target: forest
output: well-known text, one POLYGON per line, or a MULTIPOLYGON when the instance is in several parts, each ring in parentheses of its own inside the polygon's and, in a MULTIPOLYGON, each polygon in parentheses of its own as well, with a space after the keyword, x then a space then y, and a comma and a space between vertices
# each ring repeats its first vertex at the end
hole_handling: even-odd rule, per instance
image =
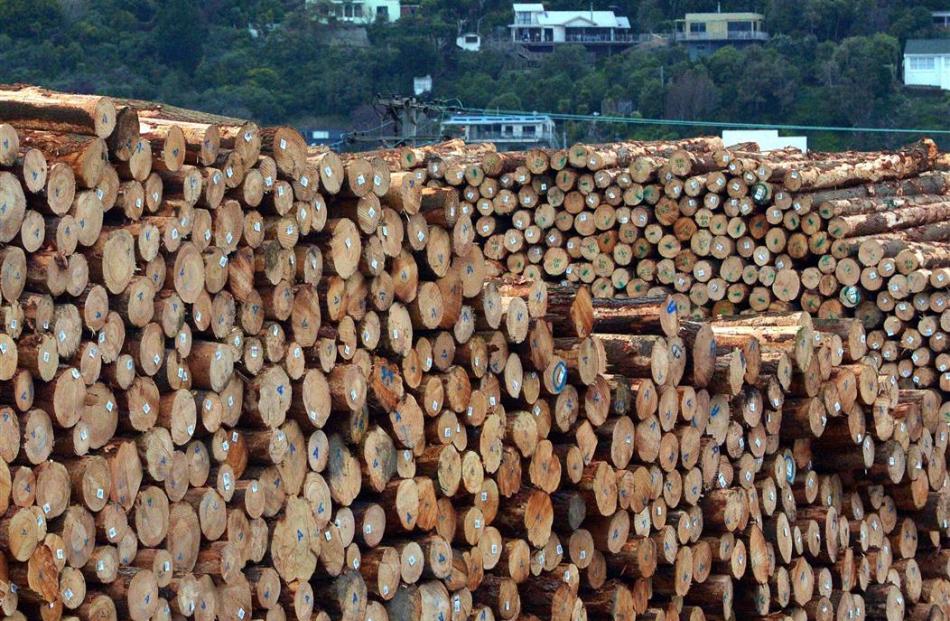
MULTIPOLYGON (((637 49, 594 61, 579 47, 565 46, 535 64, 500 49, 466 52, 454 46, 457 34, 478 29, 484 36, 502 30, 511 19, 510 0, 419 0, 415 14, 390 25, 367 26, 368 46, 341 45, 332 35, 341 26, 320 18, 320 0, 0 0, 0 81, 33 83, 64 90, 159 100, 218 113, 304 127, 327 126, 362 129, 375 123, 368 106, 376 94, 410 94, 413 76, 432 75, 434 98, 456 100, 466 107, 590 114, 622 111, 645 118, 830 126, 948 129, 950 92, 904 88, 901 81, 902 48, 907 39, 949 36, 933 27, 930 11, 950 9, 947 0, 609 0, 547 0, 547 8, 611 8, 628 16, 636 32, 666 34, 686 11, 751 10, 765 14, 769 42, 741 49, 726 47, 705 58, 691 62, 682 46, 637 49)), ((569 141, 668 136, 719 131, 700 126, 685 128, 584 122, 567 126, 569 141)), ((827 149, 893 146, 915 139, 910 134, 849 133, 808 131, 812 146, 827 149)))

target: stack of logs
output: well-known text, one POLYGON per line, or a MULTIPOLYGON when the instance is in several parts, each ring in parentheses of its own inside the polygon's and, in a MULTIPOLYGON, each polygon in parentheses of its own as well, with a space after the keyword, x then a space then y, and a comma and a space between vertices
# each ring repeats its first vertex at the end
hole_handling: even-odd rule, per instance
MULTIPOLYGON (((681 297, 643 284, 633 299, 609 299, 602 284, 580 288, 537 279, 532 241, 522 257, 507 244, 526 243, 531 225, 546 235, 581 222, 566 204, 530 205, 553 192, 541 172, 515 190, 508 156, 454 142, 428 149, 346 157, 309 149, 297 132, 143 102, 64 94, 18 86, 0 91, 0 606, 11 619, 151 620, 476 619, 947 619, 950 607, 950 498, 946 465, 948 428, 936 390, 902 386, 860 321, 791 310, 710 321, 687 320, 681 297), (468 213, 468 203, 487 210, 481 188, 497 177, 498 212, 487 221, 468 213), (506 230, 502 241, 479 230, 484 224, 506 230), (506 212, 506 197, 527 207, 506 212), (561 226, 540 227, 545 212, 561 226), (492 278, 506 270, 529 279, 492 278)), ((712 140, 616 146, 642 159, 702 151, 712 140)), ((585 280, 566 241, 540 263, 585 280)), ((630 265, 634 273, 649 262, 646 246, 630 265)))
POLYGON ((698 318, 771 310, 806 310, 822 318, 859 317, 865 325, 871 354, 907 388, 950 388, 948 285, 950 281, 950 174, 945 155, 938 158, 934 144, 927 139, 896 153, 803 153, 793 150, 759 153, 752 144, 725 150, 719 138, 700 138, 669 144, 638 143, 575 147, 555 152, 487 153, 455 146, 403 150, 395 163, 413 173, 418 183, 457 188, 458 200, 446 217, 449 223, 463 213, 471 218, 496 273, 588 284, 596 297, 631 296, 662 292, 673 294, 681 313, 698 318))

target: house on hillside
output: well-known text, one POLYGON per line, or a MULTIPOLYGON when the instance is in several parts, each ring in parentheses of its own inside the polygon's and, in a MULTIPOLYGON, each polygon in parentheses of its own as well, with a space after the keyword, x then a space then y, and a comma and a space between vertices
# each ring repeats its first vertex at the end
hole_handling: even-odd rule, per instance
POLYGON ((934 24, 937 28, 946 29, 950 29, 950 11, 933 11, 932 16, 934 24))
POLYGON ((396 21, 401 17, 402 13, 400 0, 307 0, 308 5, 317 7, 325 15, 342 22, 361 25, 367 25, 380 21, 386 23, 391 23, 396 21))
POLYGON ((558 147, 555 123, 549 115, 454 115, 442 123, 441 130, 443 135, 463 138, 467 142, 493 142, 499 150, 523 150, 535 147, 558 147))
POLYGON ((310 128, 306 128, 300 130, 308 145, 313 146, 328 145, 332 145, 338 149, 344 142, 346 133, 343 129, 329 128, 322 128, 318 129, 310 128))
POLYGON ((904 85, 909 86, 927 86, 950 90, 950 39, 911 39, 906 42, 903 59, 903 65, 904 85))
POLYGON ((470 51, 478 52, 481 48, 481 36, 477 33, 463 33, 458 36, 456 40, 456 44, 461 50, 470 51))
POLYGON ((617 15, 612 11, 579 10, 569 11, 546 11, 542 3, 513 3, 514 21, 509 27, 512 42, 523 46, 534 52, 551 52, 559 44, 583 44, 589 51, 600 52, 609 52, 622 50, 631 47, 636 41, 627 17, 617 15))
POLYGON ((768 41, 769 35, 764 29, 764 15, 757 13, 747 12, 725 13, 718 12, 714 13, 687 13, 683 19, 676 20, 673 40, 686 45, 691 59, 707 55, 726 45, 739 46, 768 41))

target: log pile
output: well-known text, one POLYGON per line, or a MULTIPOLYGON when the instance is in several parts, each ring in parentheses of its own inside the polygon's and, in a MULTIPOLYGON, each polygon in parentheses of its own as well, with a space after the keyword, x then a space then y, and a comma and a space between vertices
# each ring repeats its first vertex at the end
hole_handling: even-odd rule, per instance
MULTIPOLYGON (((0 88, 0 312, 0 607, 8 618, 106 620, 519 619, 944 619, 950 611, 950 503, 946 467, 948 429, 938 390, 902 385, 861 321, 777 305, 774 312, 709 320, 689 307, 680 293, 643 278, 627 298, 608 297, 606 285, 546 282, 587 273, 568 246, 543 241, 588 210, 619 247, 623 223, 586 199, 575 213, 574 179, 557 206, 549 203, 562 171, 611 170, 650 158, 695 163, 721 154, 716 140, 618 145, 603 149, 573 149, 556 175, 530 171, 519 181, 515 156, 458 143, 345 157, 308 148, 298 132, 144 102, 65 94, 20 86, 0 88), (545 234, 529 242, 531 226, 545 234)), ((662 243, 631 253, 632 275, 662 243)), ((658 204, 642 210, 648 220, 663 213, 658 204)), ((801 173, 815 189, 827 181, 801 173)))
POLYGON ((867 331, 868 345, 886 372, 897 374, 902 388, 938 388, 945 394, 950 388, 947 297, 950 269, 950 178, 932 142, 927 139, 895 153, 804 154, 791 150, 760 154, 751 144, 727 151, 716 138, 669 143, 638 143, 571 147, 566 151, 483 154, 406 148, 401 164, 430 186, 458 188, 458 204, 448 208, 448 223, 468 215, 496 274, 588 284, 596 297, 637 296, 661 292, 672 293, 682 314, 700 318, 769 311, 805 309, 819 318, 860 317, 867 331))

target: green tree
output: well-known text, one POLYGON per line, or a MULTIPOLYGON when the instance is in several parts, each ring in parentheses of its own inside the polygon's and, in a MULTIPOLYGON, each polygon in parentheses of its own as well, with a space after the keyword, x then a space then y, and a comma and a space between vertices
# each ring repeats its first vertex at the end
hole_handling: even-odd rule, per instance
POLYGON ((23 38, 40 37, 45 39, 52 33, 59 31, 61 27, 62 17, 60 5, 57 0, 0 0, 0 32, 16 38, 23 38))
POLYGON ((720 91, 703 69, 691 69, 674 80, 666 92, 665 109, 666 118, 692 120, 709 119, 715 112, 719 105, 720 91))
POLYGON ((496 96, 489 101, 486 108, 491 109, 495 109, 505 111, 517 111, 522 110, 522 106, 521 99, 515 94, 511 92, 505 92, 496 96))
POLYGON ((192 72, 201 61, 206 33, 204 21, 196 0, 167 0, 165 8, 159 12, 152 34, 152 39, 161 60, 169 65, 192 72))

